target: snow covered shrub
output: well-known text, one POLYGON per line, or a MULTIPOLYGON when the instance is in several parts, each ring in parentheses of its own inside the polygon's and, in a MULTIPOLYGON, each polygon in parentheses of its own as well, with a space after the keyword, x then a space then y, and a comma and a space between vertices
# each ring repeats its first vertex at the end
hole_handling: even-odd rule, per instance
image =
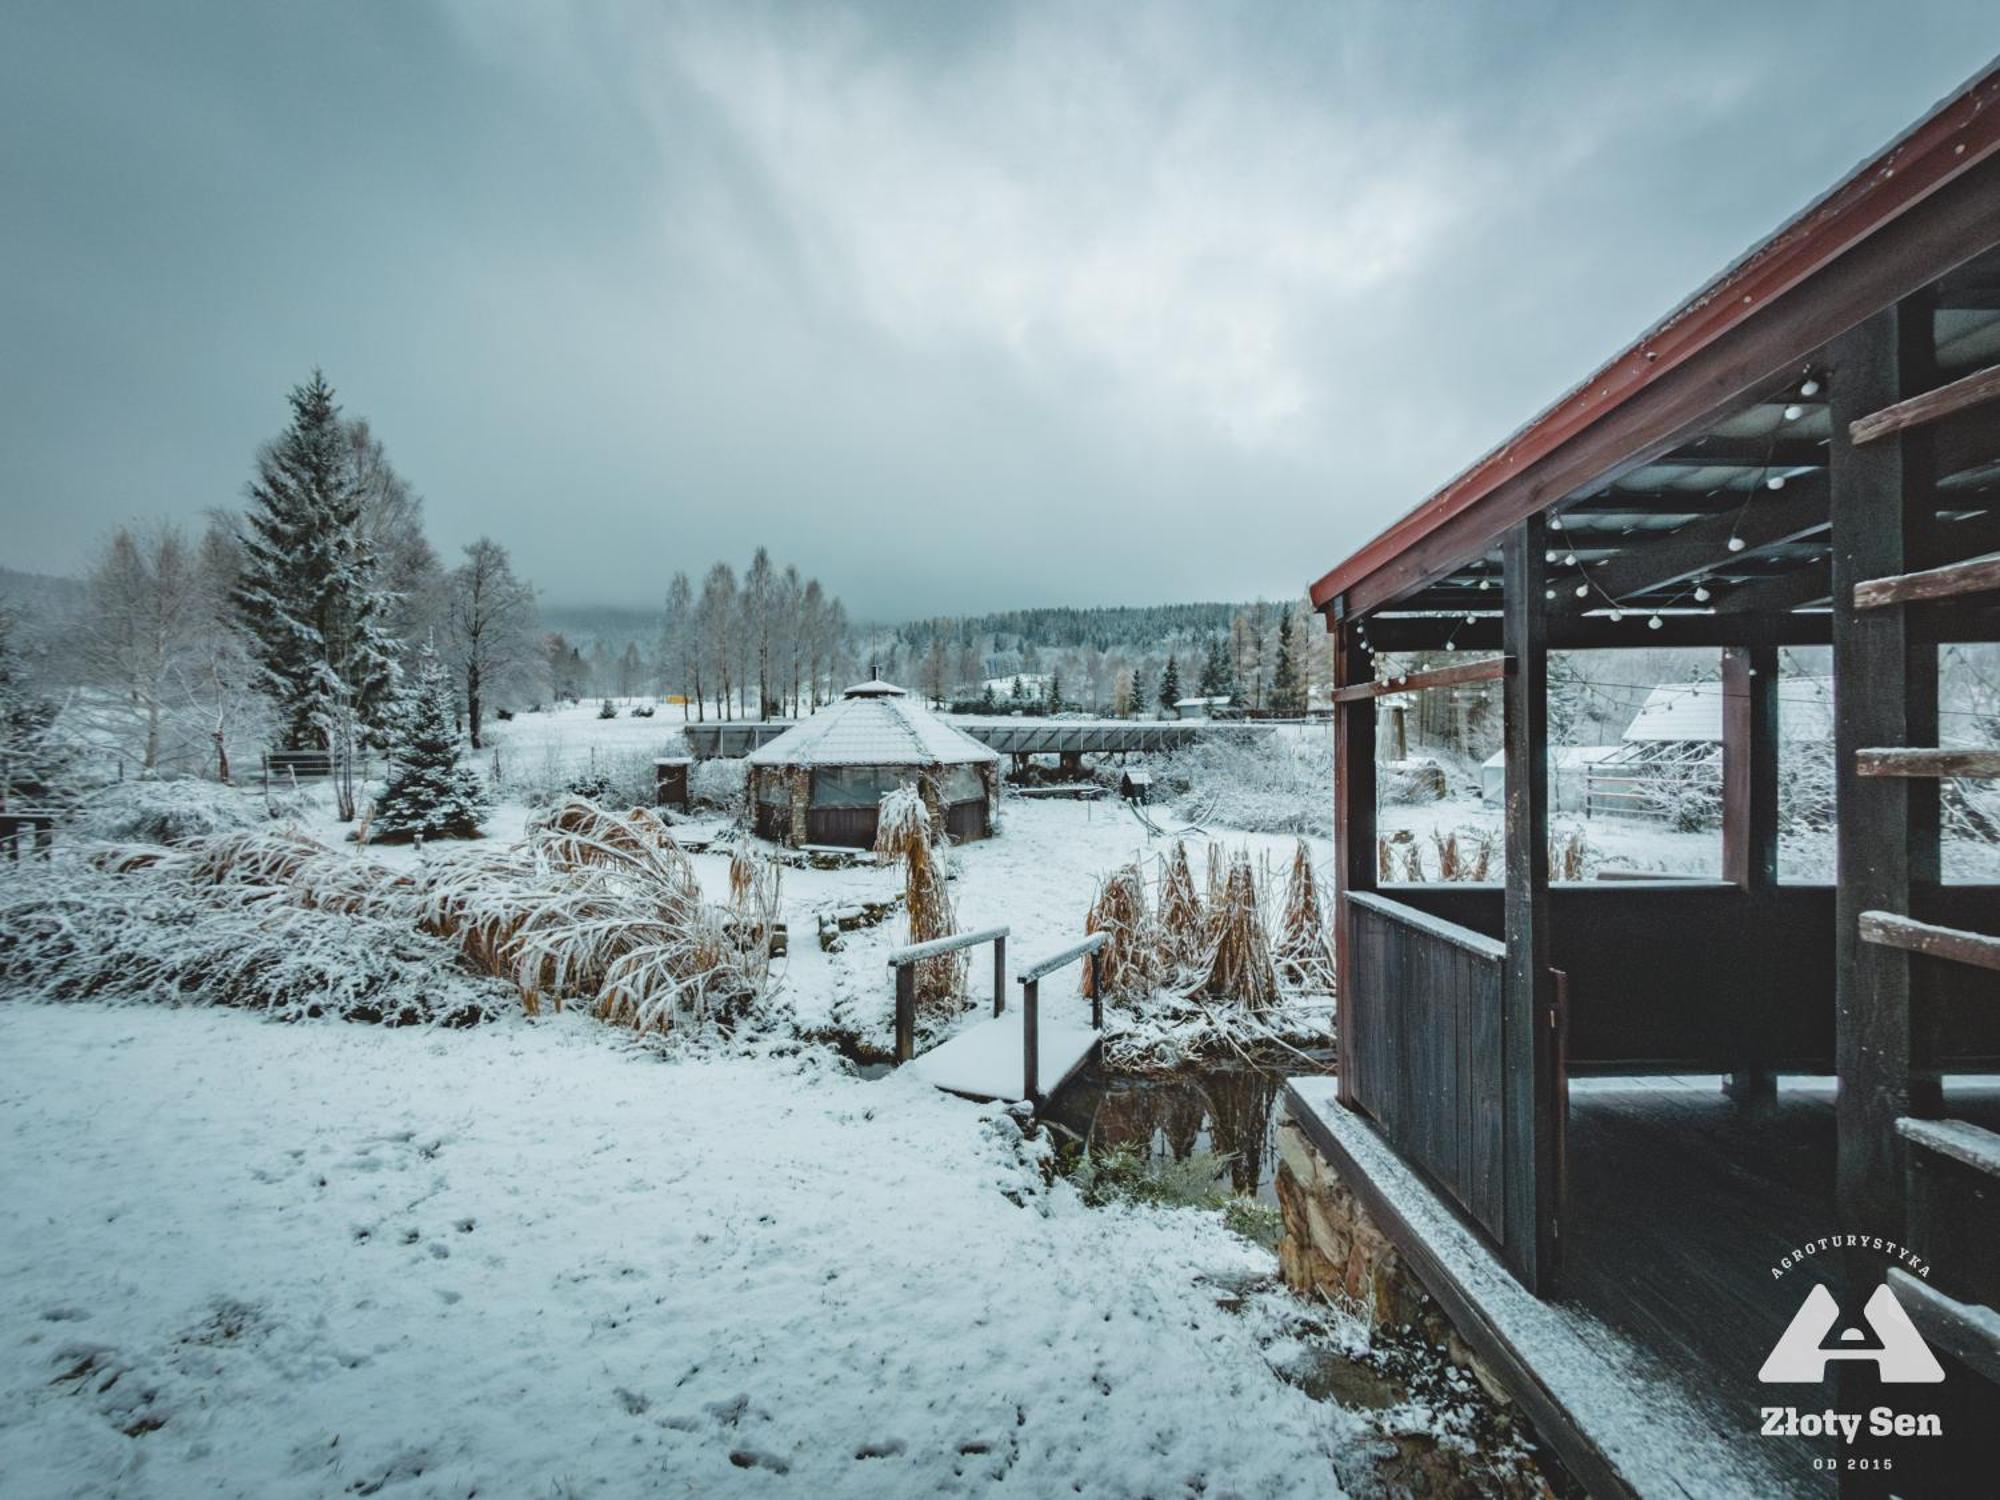
POLYGON ((735 815, 742 809, 747 782, 748 766, 743 760, 708 759, 697 763, 690 769, 690 798, 696 806, 715 809, 735 815))
POLYGON ((427 862, 417 910, 426 929, 456 943, 468 963, 514 983, 528 1012, 537 1013, 542 1001, 582 1000, 598 1018, 640 1030, 678 1032, 731 1023, 746 1015, 769 991, 770 934, 775 927, 777 882, 752 876, 728 910, 705 901, 692 866, 661 820, 645 807, 617 815, 583 799, 572 799, 530 825, 524 843, 502 853, 479 852, 427 862))
POLYGON ((390 1024, 472 1024, 512 1008, 505 988, 462 972, 449 946, 414 929, 404 917, 356 914, 295 904, 273 889, 214 883, 196 871, 192 861, 169 856, 144 866, 101 867, 89 861, 61 860, 40 867, 34 876, 0 875, 0 982, 10 994, 47 1000, 108 998, 188 1005, 221 1005, 265 1011, 284 1019, 324 1017, 390 1024))
POLYGON ((297 797, 274 798, 269 809, 262 798, 220 783, 191 779, 139 779, 107 786, 87 796, 76 813, 73 826, 79 838, 106 842, 168 844, 263 825, 274 816, 293 816, 304 809, 297 797))
MULTIPOLYGON (((905 923, 907 944, 921 943, 952 935, 957 929, 956 914, 948 892, 942 852, 933 846, 933 828, 927 804, 915 786, 904 785, 881 798, 875 853, 885 862, 902 862, 905 874, 905 923)), ((924 959, 915 965, 917 1002, 920 1012, 949 1015, 965 1008, 966 957, 961 951, 924 959)))
POLYGON ((451 685, 434 649, 426 646, 421 654, 417 678, 396 714, 396 736, 387 783, 373 805, 366 837, 383 842, 442 837, 475 838, 490 805, 479 773, 458 763, 459 742, 451 685))
POLYGON ((1169 758, 1162 775, 1169 791, 1180 789, 1175 808, 1192 823, 1215 823, 1254 832, 1332 835, 1332 746, 1330 736, 1311 732, 1302 736, 1273 732, 1263 736, 1212 736, 1169 758))

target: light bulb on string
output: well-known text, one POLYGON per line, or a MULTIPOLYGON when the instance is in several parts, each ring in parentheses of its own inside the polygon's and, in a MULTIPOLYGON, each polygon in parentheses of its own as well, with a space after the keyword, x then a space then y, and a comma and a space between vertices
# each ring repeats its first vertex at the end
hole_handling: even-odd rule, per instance
POLYGON ((1815 379, 1807 378, 1799 388, 1799 394, 1803 397, 1809 398, 1818 394, 1821 388, 1820 383, 1815 379))
POLYGON ((1804 415, 1804 407, 1795 403, 1787 406, 1784 410, 1783 414, 1785 421, 1796 421, 1804 415))
POLYGON ((1706 586, 1698 585, 1693 592, 1693 598, 1698 602, 1705 603, 1712 597, 1711 592, 1706 586))
POLYGON ((1785 485, 1785 476, 1778 474, 1773 474, 1765 481, 1767 489, 1774 491, 1782 490, 1785 485))
POLYGON ((1588 598, 1590 591, 1588 583, 1579 583, 1574 590, 1575 596, 1580 599, 1584 599, 1588 598))
POLYGON ((1663 628, 1663 619, 1658 613, 1654 613, 1649 619, 1648 624, 1649 629, 1656 630, 1663 628))
POLYGON ((1551 516, 1548 523, 1550 529, 1554 531, 1560 531, 1564 529, 1564 524, 1561 516, 1551 516))
POLYGON ((1549 600, 1553 600, 1557 597, 1556 590, 1551 587, 1545 590, 1545 599, 1549 600))
POLYGON ((1727 550, 1733 553, 1744 551, 1746 544, 1740 536, 1731 536, 1727 543, 1727 550))
POLYGON ((1563 560, 1565 565, 1573 567, 1577 565, 1578 560, 1575 554, 1572 552, 1565 555, 1563 560))
POLYGON ((1610 620, 1614 622, 1620 622, 1623 618, 1623 611, 1615 607, 1610 610, 1609 615, 1610 620))

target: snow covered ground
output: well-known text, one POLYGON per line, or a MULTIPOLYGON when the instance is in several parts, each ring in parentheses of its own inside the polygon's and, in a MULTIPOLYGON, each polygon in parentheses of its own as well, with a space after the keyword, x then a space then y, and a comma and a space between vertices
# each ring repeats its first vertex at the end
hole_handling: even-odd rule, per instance
POLYGON ((1047 1188, 1011 1120, 896 1075, 863 1082, 821 1056, 673 1060, 576 1016, 431 1033, 324 1024, 279 1025, 234 1012, 0 1005, 0 1489, 20 1496, 614 1495, 1281 1495, 1338 1493, 1333 1457, 1366 1442, 1364 1420, 1287 1385, 1270 1366, 1296 1352, 1286 1297, 1243 1286, 1272 1272, 1272 1259, 1195 1210, 1084 1208, 1064 1181, 1047 1188))

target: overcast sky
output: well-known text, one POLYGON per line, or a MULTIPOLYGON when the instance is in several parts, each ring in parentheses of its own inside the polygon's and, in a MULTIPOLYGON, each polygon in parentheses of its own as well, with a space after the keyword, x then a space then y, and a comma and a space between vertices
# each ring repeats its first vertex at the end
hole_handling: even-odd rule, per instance
POLYGON ((155 5, 3 0, 0 37, 0 565, 73 573, 111 525, 238 502, 255 447, 284 421, 283 393, 317 363, 426 498, 432 536, 448 555, 483 531, 506 542, 551 603, 655 603, 670 572, 767 544, 877 619, 1020 605, 1290 595, 1504 435, 2000 52, 2000 5, 1964 3, 1503 4, 881 5, 367 3, 155 5))

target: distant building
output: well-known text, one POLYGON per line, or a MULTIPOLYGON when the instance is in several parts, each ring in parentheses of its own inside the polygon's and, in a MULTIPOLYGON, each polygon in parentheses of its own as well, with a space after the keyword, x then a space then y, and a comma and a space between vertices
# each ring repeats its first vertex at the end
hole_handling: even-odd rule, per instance
POLYGON ((1229 695, 1185 697, 1177 700, 1174 706, 1175 717, 1181 719, 1205 719, 1228 716, 1233 700, 1229 695))

